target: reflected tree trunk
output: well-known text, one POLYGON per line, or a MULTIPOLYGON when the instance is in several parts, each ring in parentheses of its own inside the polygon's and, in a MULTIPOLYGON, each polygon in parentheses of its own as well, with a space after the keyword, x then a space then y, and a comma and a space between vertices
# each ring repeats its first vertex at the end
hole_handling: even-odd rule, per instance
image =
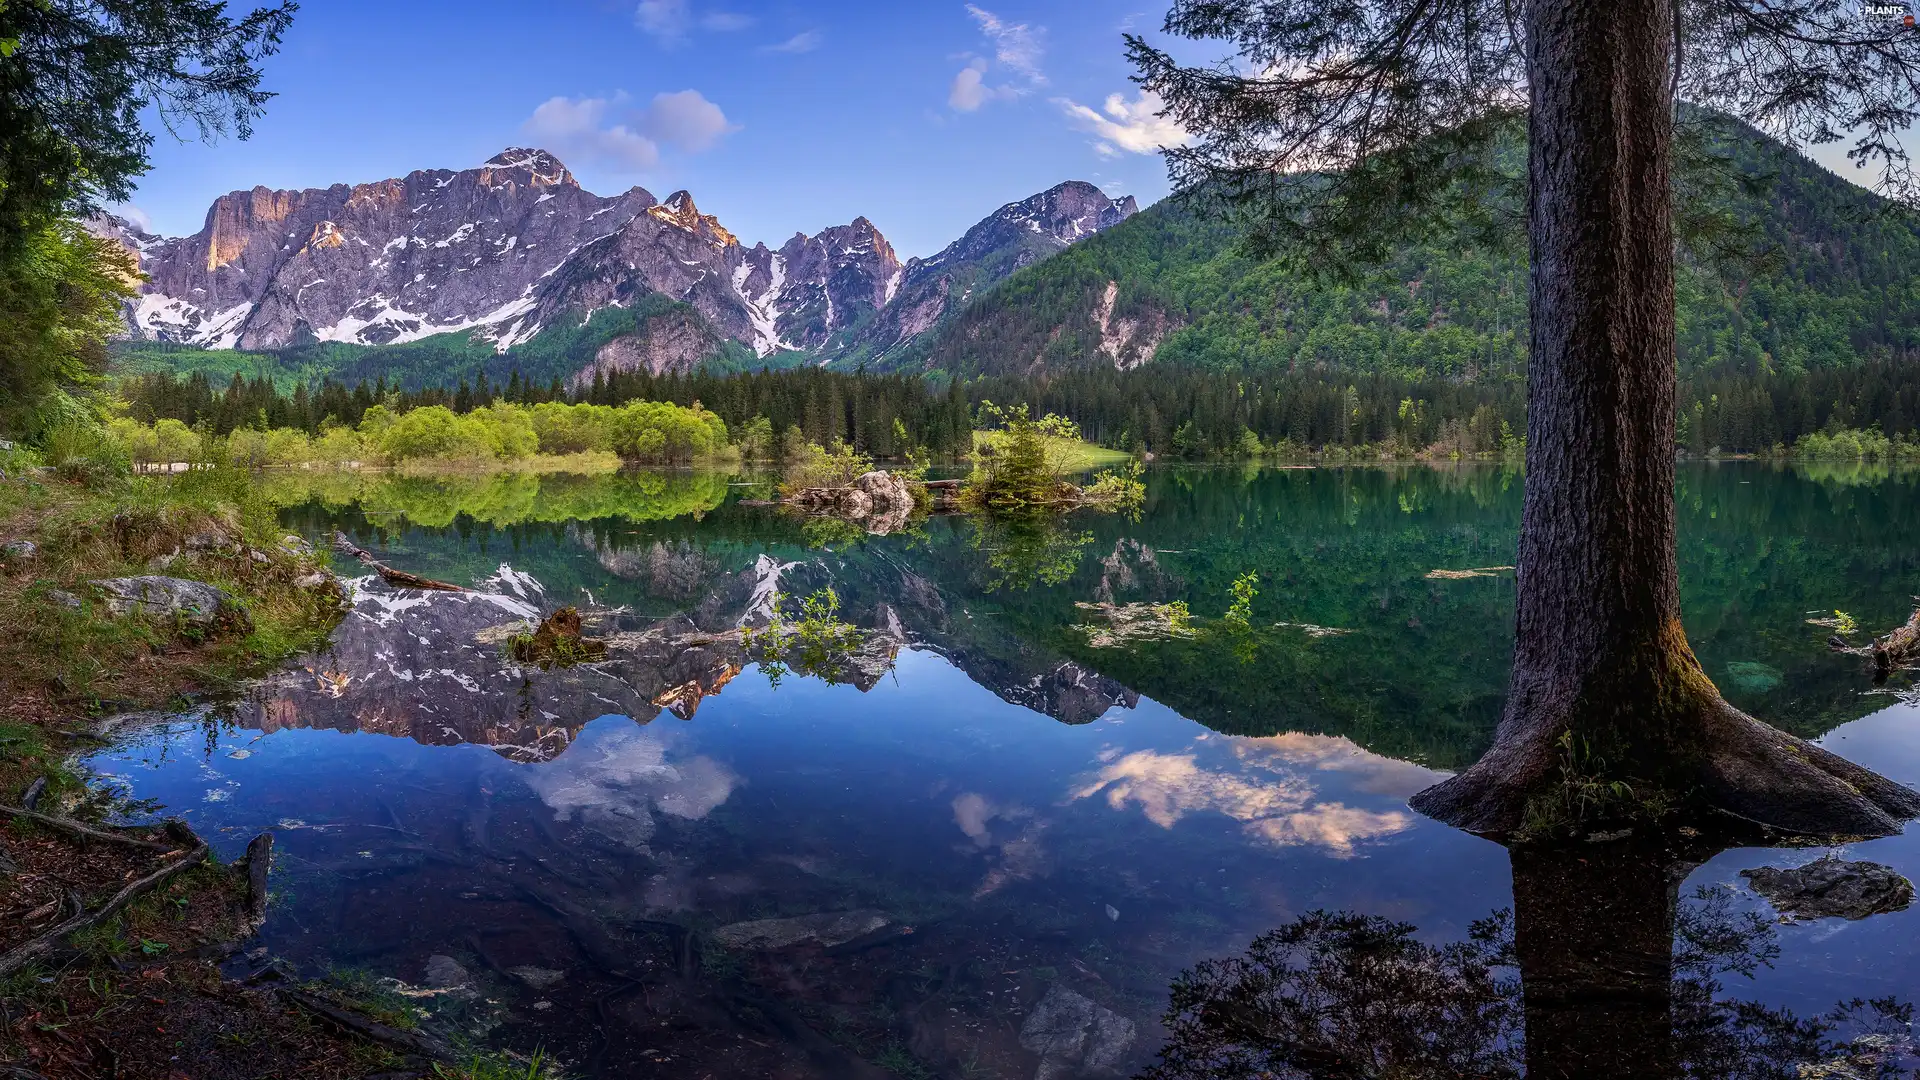
POLYGON ((1523 979, 1527 1076, 1532 1080, 1658 1080, 1679 1075, 1673 1028, 1673 943, 1679 883, 1698 862, 1681 861, 1651 845, 1615 842, 1574 848, 1527 845, 1512 850, 1515 909, 1515 947, 1523 979))

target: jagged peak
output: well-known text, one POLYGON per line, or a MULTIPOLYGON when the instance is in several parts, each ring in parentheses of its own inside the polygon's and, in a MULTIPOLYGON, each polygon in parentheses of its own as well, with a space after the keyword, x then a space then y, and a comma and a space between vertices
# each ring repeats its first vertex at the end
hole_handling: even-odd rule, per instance
POLYGON ((721 247, 737 245, 739 241, 731 232, 722 227, 713 215, 701 215, 689 191, 683 189, 673 192, 661 204, 647 208, 647 214, 657 220, 698 235, 704 225, 721 247))
POLYGON ((482 169, 526 170, 530 174, 531 182, 539 186, 559 185, 578 186, 577 182, 564 164, 553 154, 543 149, 535 148, 510 147, 486 161, 482 169))

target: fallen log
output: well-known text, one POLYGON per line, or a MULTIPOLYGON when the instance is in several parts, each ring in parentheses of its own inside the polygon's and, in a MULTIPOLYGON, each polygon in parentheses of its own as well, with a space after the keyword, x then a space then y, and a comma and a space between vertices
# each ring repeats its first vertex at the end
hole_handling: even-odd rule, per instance
POLYGON ((423 577, 389 567, 381 562, 370 552, 354 544, 344 533, 336 532, 334 542, 335 549, 352 557, 376 572, 387 583, 397 587, 439 591, 462 592, 469 591, 460 586, 423 577))
POLYGON ((89 913, 83 911, 50 930, 0 956, 0 978, 8 977, 51 952, 58 943, 74 934, 84 931, 116 915, 134 901, 188 869, 201 863, 209 856, 210 849, 203 841, 196 848, 158 870, 129 884, 97 910, 89 913))
POLYGON ((135 838, 95 829, 66 818, 55 817, 16 807, 0 804, 0 814, 5 814, 68 833, 84 840, 97 840, 159 852, 169 852, 177 849, 169 845, 135 838))

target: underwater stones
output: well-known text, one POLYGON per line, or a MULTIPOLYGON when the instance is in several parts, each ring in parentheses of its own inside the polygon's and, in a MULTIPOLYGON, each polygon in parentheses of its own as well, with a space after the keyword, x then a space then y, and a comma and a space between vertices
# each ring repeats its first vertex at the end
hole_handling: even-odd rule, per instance
POLYGON ((444 955, 435 955, 429 957, 426 963, 424 984, 429 988, 437 990, 454 990, 470 987, 472 980, 471 975, 465 967, 452 958, 444 955))
POLYGON ((1737 689, 1746 693, 1760 694, 1775 690, 1784 680, 1784 674, 1778 669, 1763 663, 1748 661, 1735 661, 1727 665, 1728 682, 1737 689))
POLYGON ((1914 888, 1908 880, 1889 867, 1877 863, 1826 858, 1792 869, 1763 867, 1741 871, 1741 876, 1784 917, 1801 920, 1834 917, 1854 920, 1907 908, 1914 898, 1914 888))
POLYGON ((830 948, 850 942, 888 926, 891 920, 877 911, 864 910, 838 913, 821 913, 790 918, 754 920, 721 927, 712 933, 713 940, 726 947, 762 951, 772 951, 804 944, 816 944, 830 948))
POLYGON ((1137 1033, 1133 1021, 1083 996, 1056 983, 1031 1011, 1020 1029, 1020 1045, 1041 1056, 1034 1080, 1062 1080, 1085 1075, 1115 1075, 1137 1033))
POLYGON ((246 627, 251 624, 245 611, 232 597, 216 586, 186 579, 149 575, 134 577, 97 580, 89 584, 104 599, 110 613, 116 617, 135 615, 165 620, 176 620, 190 627, 210 628, 223 624, 246 627))
POLYGON ((557 985, 565 980, 567 974, 563 971, 528 965, 515 967, 507 969, 508 973, 532 989, 544 991, 557 985))

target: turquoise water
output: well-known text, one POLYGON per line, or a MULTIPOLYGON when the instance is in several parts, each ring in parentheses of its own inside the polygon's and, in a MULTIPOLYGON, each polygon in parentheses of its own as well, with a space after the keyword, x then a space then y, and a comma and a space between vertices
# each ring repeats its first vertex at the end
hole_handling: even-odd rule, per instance
MULTIPOLYGON (((1389 917, 1432 944, 1464 940, 1475 922, 1515 904, 1506 850, 1418 817, 1406 797, 1483 752, 1499 714, 1509 653, 1521 476, 1494 468, 1155 470, 1140 519, 1079 515, 1050 530, 989 530, 942 518, 896 536, 866 537, 738 501, 766 495, 755 479, 680 472, 587 480, 329 481, 288 496, 287 527, 322 542, 338 527, 397 567, 478 587, 477 595, 403 594, 366 580, 330 651, 301 661, 242 701, 170 719, 93 760, 95 769, 194 823, 230 857, 261 829, 277 830, 276 902, 263 943, 311 973, 338 966, 400 981, 448 1031, 524 1051, 543 1046, 581 1074, 609 1076, 1061 1076, 1130 1073, 1150 1065, 1163 1043, 1170 981, 1316 909, 1389 917), (729 644, 732 629, 830 588, 864 641, 859 658, 771 671, 729 644), (510 661, 499 628, 568 603, 585 607, 616 645, 608 663, 547 672, 510 661), (1235 579, 1258 577, 1245 624, 1226 618, 1235 579), (434 992, 433 958, 451 958, 470 991, 434 992)), ((1686 626, 1708 671, 1739 707, 1909 783, 1920 784, 1920 710, 1824 646, 1839 611, 1873 634, 1904 621, 1920 588, 1919 506, 1912 477, 1805 475, 1747 463, 1683 468, 1678 497, 1686 626)), ((1719 977, 1713 996, 1814 1015, 1842 1000, 1920 991, 1914 912, 1781 924, 1737 871, 1804 863, 1825 851, 1733 850, 1708 857, 1679 887, 1682 909, 1765 924, 1771 963, 1719 977)), ((1844 854, 1920 873, 1920 850, 1906 836, 1849 846, 1844 854)))

